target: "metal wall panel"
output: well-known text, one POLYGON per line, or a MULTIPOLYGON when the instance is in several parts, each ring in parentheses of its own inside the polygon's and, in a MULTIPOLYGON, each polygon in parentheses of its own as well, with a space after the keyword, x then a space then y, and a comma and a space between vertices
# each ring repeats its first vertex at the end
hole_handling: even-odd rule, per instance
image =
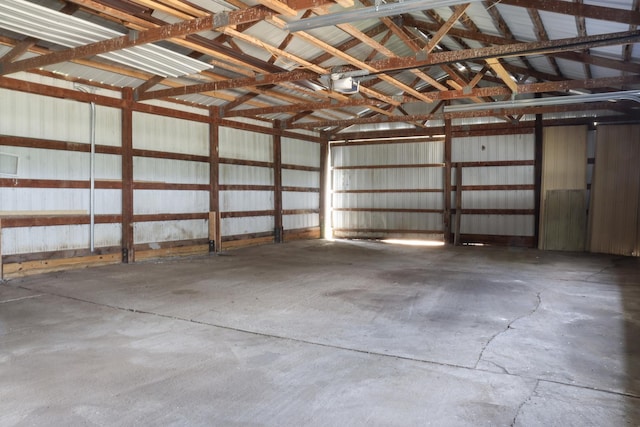
POLYGON ((133 157, 133 172, 135 181, 143 181, 173 183, 198 184, 209 184, 209 173, 210 169, 207 163, 178 160, 138 157, 133 157))
POLYGON ((205 123, 191 121, 137 112, 133 112, 133 147, 137 149, 154 150, 168 152, 201 155, 206 156, 209 152, 209 138, 208 130, 209 126, 205 123))
POLYGON ((442 164, 444 159, 444 142, 425 141, 423 142, 334 146, 331 150, 332 168, 332 227, 339 231, 340 236, 364 237, 371 236, 378 237, 382 235, 405 236, 432 231, 443 231, 443 213, 421 212, 398 212, 402 209, 443 210, 444 199, 443 195, 444 179, 442 167, 427 167, 419 165, 442 164))
MULTIPOLYGON (((90 176, 90 154, 88 153, 18 147, 0 146, 0 152, 18 155, 18 174, 14 178, 27 179, 88 180, 90 176)), ((96 179, 121 179, 121 165, 120 156, 103 154, 96 154, 96 179)))
POLYGON ((319 209, 319 193, 305 192, 292 192, 284 191, 282 195, 282 205, 284 210, 314 209, 319 209))
POLYGON ((590 212, 590 251, 594 252, 640 256, 640 226, 637 221, 640 216, 640 148, 640 125, 609 125, 597 127, 596 160, 590 212))
MULTIPOLYGON (((2 255, 8 255, 43 252, 56 250, 79 249, 89 248, 89 224, 85 225, 74 225, 58 226, 11 228, 2 229, 2 255)), ((95 224, 95 243, 96 247, 120 246, 121 230, 121 224, 95 224)))
POLYGON ((297 187, 316 188, 320 188, 320 172, 306 171, 295 170, 287 169, 283 169, 281 174, 282 182, 283 186, 297 187))
POLYGON ((225 164, 220 164, 219 169, 219 180, 221 185, 274 185, 273 169, 262 167, 225 164))
POLYGON ((304 228, 317 227, 320 225, 319 220, 319 214, 313 213, 308 214, 286 215, 283 216, 283 228, 286 230, 302 229, 304 228))
POLYGON ((228 158, 269 162, 273 162, 273 147, 271 135, 263 134, 225 127, 219 127, 219 156, 222 158, 228 158))
MULTIPOLYGON (((134 214, 183 213, 191 213, 208 212, 209 208, 209 195, 208 191, 161 190, 134 190, 134 214)), ((182 240, 182 237, 176 236, 173 240, 182 240)))
MULTIPOLYGON (((540 236, 552 236, 545 233, 545 217, 554 220, 561 214, 557 212, 552 216, 546 215, 546 201, 547 191, 554 190, 586 190, 587 186, 587 126, 571 126, 569 127, 548 127, 544 129, 543 140, 543 157, 541 195, 540 236)), ((555 206, 557 210, 562 207, 569 208, 573 206, 569 203, 563 203, 558 199, 555 206)), ((563 243, 559 241, 557 234, 553 239, 553 248, 564 247, 563 243)), ((540 249, 545 249, 547 245, 542 237, 539 243, 540 249)), ((584 232, 586 236, 587 231, 585 226, 584 232)))
MULTIPOLYGON (((534 161, 535 139, 533 134, 482 136, 473 137, 454 138, 452 142, 452 162, 505 162, 505 166, 464 166, 462 172, 462 187, 476 187, 462 192, 462 209, 535 209, 535 191, 529 190, 511 189, 507 188, 499 190, 491 187, 498 186, 521 185, 533 186, 535 178, 534 165, 515 166, 507 165, 511 161, 534 161)), ((515 213, 510 215, 482 214, 464 214, 461 219, 460 234, 510 236, 533 236, 535 232, 535 215, 515 213)), ((455 192, 451 193, 451 207, 456 208, 455 192)), ((455 166, 452 170, 452 183, 457 186, 455 166)), ((455 214, 452 219, 452 228, 457 219, 455 214)))
POLYGON ((147 243, 153 243, 166 241, 185 240, 208 238, 208 228, 207 221, 203 220, 184 220, 182 221, 165 221, 139 222, 134 224, 134 241, 136 244, 147 243))
MULTIPOLYGON (((409 213, 387 212, 365 212, 333 211, 333 218, 334 228, 355 231, 362 229, 387 230, 389 232, 409 230, 422 231, 426 230, 433 231, 442 230, 442 214, 438 213, 409 213)), ((376 233, 379 235, 384 233, 376 233)))
POLYGON ((452 162, 460 162, 495 161, 524 160, 534 160, 535 139, 533 134, 525 134, 523 135, 506 135, 454 138, 452 144, 452 162))
MULTIPOLYGON (((88 189, 50 189, 28 188, 0 187, 0 211, 59 211, 84 210, 88 215, 90 207, 90 197, 88 189)), ((97 189, 96 194, 96 214, 121 214, 121 199, 120 190, 111 190, 97 189)))
POLYGON ((370 193, 334 193, 332 196, 333 208, 337 209, 361 206, 365 206, 376 209, 392 209, 396 208, 411 209, 444 209, 444 199, 442 193, 379 193, 374 195, 370 193))
POLYGON ((443 187, 443 174, 441 168, 430 167, 428 168, 423 167, 421 168, 364 169, 334 169, 333 174, 334 190, 369 190, 392 189, 437 189, 443 187))
POLYGON ((224 236, 244 235, 254 233, 273 232, 274 228, 274 216, 260 216, 258 217, 223 218, 221 221, 221 234, 224 236))
POLYGON ((220 191, 219 195, 220 199, 220 208, 222 212, 252 211, 261 210, 273 210, 274 208, 273 191, 220 191))
POLYGON ((289 164, 314 167, 320 167, 320 144, 313 142, 299 140, 286 137, 282 137, 281 140, 282 164, 289 164))
POLYGON ((441 142, 435 142, 404 143, 361 145, 354 145, 350 147, 335 147, 331 150, 332 154, 332 167, 353 166, 397 165, 439 163, 444 160, 444 144, 441 142))

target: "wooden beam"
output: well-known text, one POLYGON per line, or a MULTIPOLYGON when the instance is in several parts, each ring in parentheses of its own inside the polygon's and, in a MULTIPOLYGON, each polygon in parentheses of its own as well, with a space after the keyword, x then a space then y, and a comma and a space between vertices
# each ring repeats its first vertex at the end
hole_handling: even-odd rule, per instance
POLYGON ((542 114, 537 114, 535 121, 535 141, 534 158, 535 162, 534 169, 534 184, 535 188, 534 193, 534 207, 535 213, 534 232, 535 246, 538 247, 540 240, 540 220, 541 216, 542 180, 543 148, 543 118, 542 114))
POLYGON ((259 115, 292 112, 315 111, 326 109, 333 109, 356 106, 367 106, 379 104, 382 102, 372 99, 348 98, 350 99, 343 101, 316 103, 295 104, 242 110, 225 112, 224 117, 253 117, 259 115))
POLYGON ((580 3, 576 3, 560 0, 492 0, 491 4, 503 4, 528 8, 532 8, 549 12, 574 16, 580 16, 597 20, 617 22, 632 25, 640 25, 640 12, 632 10, 591 5, 580 3))
MULTIPOLYGON (((474 49, 431 53, 427 58, 423 59, 408 57, 388 58, 367 63, 367 69, 375 69, 379 71, 390 71, 426 67, 452 63, 467 60, 517 56, 522 55, 536 55, 602 46, 617 45, 629 43, 635 43, 640 41, 640 31, 628 31, 622 32, 582 37, 525 43, 518 43, 474 49)), ((313 80, 318 74, 309 70, 295 70, 287 72, 276 73, 249 78, 233 79, 196 85, 147 92, 141 96, 141 100, 184 95, 209 91, 213 91, 252 86, 262 86, 270 84, 301 80, 313 80)))
POLYGON ((445 119, 445 128, 444 132, 445 136, 444 149, 444 160, 445 166, 443 170, 444 178, 443 180, 444 184, 444 213, 443 217, 444 237, 445 243, 451 243, 451 195, 452 187, 451 178, 452 144, 453 135, 452 134, 452 124, 451 119, 445 119))
MULTIPOLYGON (((550 40, 539 12, 535 9, 529 8, 528 11, 530 17, 536 29, 537 40, 550 40)), ((557 75, 562 77, 563 75, 556 60, 551 56, 547 56, 547 59, 557 75)))
POLYGON ((431 115, 396 115, 380 117, 381 116, 353 118, 355 119, 335 120, 319 121, 296 123, 291 124, 287 127, 291 129, 312 129, 329 127, 348 126, 359 124, 395 123, 402 122, 416 122, 434 119, 442 119, 442 115, 429 114, 431 115))
POLYGON ((173 38, 183 37, 192 34, 217 28, 263 19, 274 13, 261 6, 248 9, 228 12, 224 12, 174 24, 170 24, 127 35, 122 36, 48 54, 7 64, 0 64, 0 75, 8 74, 46 66, 72 60, 137 46, 173 38))
POLYGON ((295 17, 297 15, 297 11, 289 6, 289 5, 279 1, 280 0, 258 0, 259 3, 268 8, 280 14, 291 17, 295 17))
POLYGON ((456 206, 455 208, 456 220, 454 236, 454 245, 457 246, 461 244, 460 240, 461 222, 461 218, 463 213, 462 204, 462 194, 463 190, 462 177, 462 172, 463 168, 461 163, 455 164, 456 170, 456 206))
POLYGON ((273 135, 273 155, 274 165, 273 165, 274 181, 274 235, 276 243, 283 243, 283 212, 282 189, 282 158, 281 139, 280 135, 273 135))
POLYGON ((209 194, 209 239, 210 251, 217 252, 221 251, 221 229, 220 225, 219 180, 219 127, 218 120, 219 112, 217 107, 210 107, 209 138, 209 183, 210 187, 209 194))
POLYGON ((31 37, 26 38, 18 43, 8 52, 0 58, 0 65, 11 63, 15 59, 21 56, 36 44, 37 40, 31 37))
POLYGON ((517 93, 518 84, 512 78, 512 77, 506 70, 497 58, 487 58, 486 62, 496 73, 505 84, 505 85, 509 87, 513 93, 517 93))
POLYGON ((450 18, 446 21, 436 33, 432 35, 431 40, 427 44, 422 50, 427 53, 431 52, 436 47, 458 20, 464 14, 471 4, 468 3, 457 6, 454 11, 450 18))
POLYGON ((121 141, 122 151, 121 157, 122 177, 122 216, 121 231, 122 235, 121 242, 123 263, 133 263, 135 259, 134 248, 133 221, 133 210, 134 208, 133 199, 133 111, 132 106, 133 102, 133 90, 130 88, 126 88, 123 92, 123 98, 125 103, 121 111, 122 117, 121 141))

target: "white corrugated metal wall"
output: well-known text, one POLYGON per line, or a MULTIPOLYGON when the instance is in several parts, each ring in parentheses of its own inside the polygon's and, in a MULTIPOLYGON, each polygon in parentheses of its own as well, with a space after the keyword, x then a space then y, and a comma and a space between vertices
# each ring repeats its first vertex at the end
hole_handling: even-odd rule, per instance
MULTIPOLYGON (((134 188, 134 215, 185 214, 209 212, 209 190, 171 189, 170 184, 200 184, 207 185, 209 181, 209 167, 207 163, 181 160, 138 156, 133 157, 133 172, 134 182, 143 188, 134 188), (148 184, 158 184, 166 187, 161 189, 150 189, 148 184)), ((133 150, 147 150, 204 156, 209 156, 209 137, 208 124, 144 113, 133 112, 133 150)), ((168 241, 203 239, 209 237, 206 219, 176 219, 164 221, 135 221, 134 226, 134 244, 154 243, 168 241)))
POLYGON ((282 190, 283 226, 284 230, 295 230, 308 229, 320 226, 320 181, 321 173, 320 144, 318 143, 284 137, 281 141, 282 175, 282 190))
MULTIPOLYGON (((72 213, 89 214, 90 200, 88 181, 90 174, 90 154, 85 152, 0 145, 0 151, 18 156, 17 174, 0 176, 7 185, 0 185, 0 211, 15 214, 20 211, 26 211, 34 215, 42 215, 54 211, 59 214, 72 213)), ((0 134, 5 135, 84 144, 89 144, 90 134, 90 104, 73 101, 0 89, 0 134)), ((87 248, 89 244, 89 225, 59 225, 7 228, 2 231, 2 251, 3 255, 87 248)), ((120 146, 120 110, 112 108, 96 106, 96 141, 97 145, 120 146)), ((120 155, 103 154, 97 153, 96 158, 96 181, 120 180, 121 175, 120 155)), ((96 190, 96 215, 120 214, 121 208, 120 190, 98 188, 96 190)), ((95 224, 95 246, 120 246, 120 224, 95 224)))
MULTIPOLYGON (((487 236, 502 236, 508 238, 533 238, 535 231, 534 153, 535 149, 535 138, 533 134, 519 134, 515 135, 477 136, 452 139, 452 164, 462 164, 462 217, 460 225, 461 236, 467 236, 467 240, 483 240, 487 236)), ((452 170, 452 183, 457 188, 455 166, 452 170)), ((455 207, 455 194, 452 194, 452 207, 455 207)))
POLYGON ((416 141, 412 142, 375 144, 336 144, 331 146, 332 186, 332 226, 335 237, 397 237, 442 238, 444 199, 444 145, 443 141, 416 141))
POLYGON ((261 235, 274 232, 274 182, 273 159, 273 136, 226 127, 220 127, 219 134, 219 148, 220 166, 219 170, 221 225, 221 236, 226 237, 238 237, 244 235, 261 235))

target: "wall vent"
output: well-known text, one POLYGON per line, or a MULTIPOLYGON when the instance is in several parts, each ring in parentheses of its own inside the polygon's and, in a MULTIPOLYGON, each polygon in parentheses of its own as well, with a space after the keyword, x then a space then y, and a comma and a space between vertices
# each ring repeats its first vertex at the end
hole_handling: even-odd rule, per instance
POLYGON ((18 169, 18 160, 19 156, 11 154, 5 153, 0 152, 0 175, 9 175, 16 176, 18 169))

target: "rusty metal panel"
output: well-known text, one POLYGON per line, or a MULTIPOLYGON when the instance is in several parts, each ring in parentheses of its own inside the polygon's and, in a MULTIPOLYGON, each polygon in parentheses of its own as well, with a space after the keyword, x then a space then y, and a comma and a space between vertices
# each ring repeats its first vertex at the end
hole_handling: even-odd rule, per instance
POLYGON ((203 123, 137 112, 133 112, 133 147, 137 149, 155 150, 159 151, 207 156, 209 152, 209 131, 207 123, 203 123))
POLYGON ((640 125, 609 125, 597 127, 596 160, 590 210, 590 251, 594 252, 640 256, 640 233, 638 221, 640 214, 640 151, 640 125))

